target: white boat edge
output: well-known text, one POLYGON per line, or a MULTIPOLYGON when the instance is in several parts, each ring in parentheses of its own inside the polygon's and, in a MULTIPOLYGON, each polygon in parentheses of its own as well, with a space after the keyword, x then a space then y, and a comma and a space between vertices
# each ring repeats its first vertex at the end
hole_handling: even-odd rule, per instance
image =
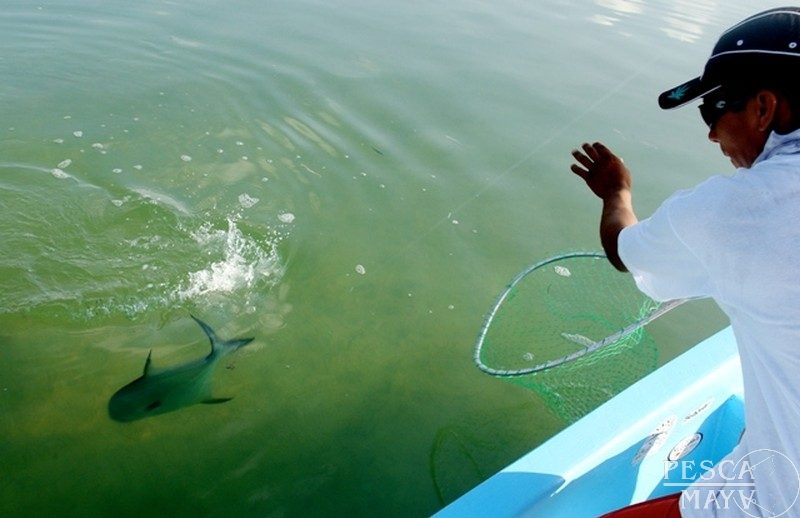
POLYGON ((714 464, 732 450, 739 440, 744 426, 744 402, 740 363, 732 330, 728 327, 713 335, 634 384, 581 419, 491 477, 435 514, 436 518, 545 516, 549 517, 594 517, 630 504, 679 491, 702 473, 701 468, 714 464))

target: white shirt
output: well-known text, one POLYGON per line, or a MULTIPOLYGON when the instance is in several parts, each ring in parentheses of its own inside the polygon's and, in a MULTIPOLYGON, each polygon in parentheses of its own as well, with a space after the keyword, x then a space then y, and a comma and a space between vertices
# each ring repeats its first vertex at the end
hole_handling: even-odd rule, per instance
POLYGON ((731 493, 718 493, 718 504, 709 503, 708 487, 696 484, 684 491, 683 516, 777 516, 800 516, 800 477, 797 471, 800 467, 800 130, 786 135, 771 134, 764 149, 750 169, 739 168, 732 176, 714 176, 694 188, 671 195, 651 217, 623 230, 619 238, 619 255, 642 291, 658 301, 691 297, 712 297, 730 319, 740 354, 746 402, 745 417, 746 431, 738 447, 726 459, 728 468, 736 466, 737 474, 719 472, 714 480, 722 491, 737 491, 753 480, 755 486, 722 502, 731 493), (699 505, 686 497, 700 498, 699 505))

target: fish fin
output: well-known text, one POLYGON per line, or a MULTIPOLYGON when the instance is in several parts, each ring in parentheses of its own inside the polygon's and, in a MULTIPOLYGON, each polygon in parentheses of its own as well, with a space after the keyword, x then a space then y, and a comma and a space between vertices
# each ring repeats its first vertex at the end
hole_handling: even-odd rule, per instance
POLYGON ((235 350, 248 344, 254 340, 254 337, 249 337, 251 338, 237 339, 224 342, 224 346, 228 348, 232 348, 235 350))
POLYGON ((211 346, 211 352, 213 355, 216 345, 219 341, 214 330, 210 326, 199 319, 193 315, 190 315, 192 319, 194 319, 203 330, 209 339, 211 346))
POLYGON ((229 401, 234 398, 230 397, 232 398, 210 398, 202 401, 203 404, 217 404, 224 403, 229 401))
POLYGON ((254 338, 235 339, 226 341, 219 338, 211 327, 193 315, 190 315, 200 326, 208 337, 211 344, 211 351, 208 356, 209 358, 215 354, 219 355, 234 351, 243 346, 253 341, 254 338))
POLYGON ((143 377, 146 377, 150 370, 152 362, 151 355, 152 357, 152 349, 148 352, 148 356, 145 363, 143 371, 143 377))

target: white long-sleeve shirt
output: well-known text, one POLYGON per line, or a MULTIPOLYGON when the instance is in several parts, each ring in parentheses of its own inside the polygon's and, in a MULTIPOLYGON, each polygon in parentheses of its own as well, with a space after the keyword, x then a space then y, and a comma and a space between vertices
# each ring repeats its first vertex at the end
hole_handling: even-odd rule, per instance
POLYGON ((750 169, 739 169, 731 176, 714 176, 693 189, 675 193, 649 218, 623 230, 619 238, 619 255, 642 291, 657 300, 693 297, 712 297, 730 319, 740 354, 744 384, 746 431, 738 447, 708 475, 683 491, 682 516, 800 516, 800 315, 800 130, 786 135, 771 134, 762 152, 750 169))

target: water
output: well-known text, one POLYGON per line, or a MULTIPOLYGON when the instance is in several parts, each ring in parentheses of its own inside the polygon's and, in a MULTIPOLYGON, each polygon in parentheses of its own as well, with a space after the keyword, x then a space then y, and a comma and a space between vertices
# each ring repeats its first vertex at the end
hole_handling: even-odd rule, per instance
MULTIPOLYGON (((634 172, 637 210, 646 216, 670 193, 730 167, 709 142, 695 109, 659 112, 657 94, 697 73, 721 29, 766 6, 742 2, 636 0, 455 2, 179 1, 104 2, 86 1, 5 2, 0 17, 0 330, 0 515, 376 515, 427 515, 564 426, 530 393, 480 373, 471 363, 471 345, 487 308, 510 276, 532 262, 564 249, 596 249, 599 205, 568 171, 570 150, 585 139, 601 139, 622 154, 634 172), (214 397, 235 397, 226 404, 194 406, 134 423, 113 423, 105 410, 112 393, 139 375, 151 348, 154 365, 174 365, 207 354, 207 342, 188 314, 206 319, 223 337, 257 336, 214 376, 214 397)), ((651 325, 664 361, 725 324, 712 305, 694 303, 651 325)))

